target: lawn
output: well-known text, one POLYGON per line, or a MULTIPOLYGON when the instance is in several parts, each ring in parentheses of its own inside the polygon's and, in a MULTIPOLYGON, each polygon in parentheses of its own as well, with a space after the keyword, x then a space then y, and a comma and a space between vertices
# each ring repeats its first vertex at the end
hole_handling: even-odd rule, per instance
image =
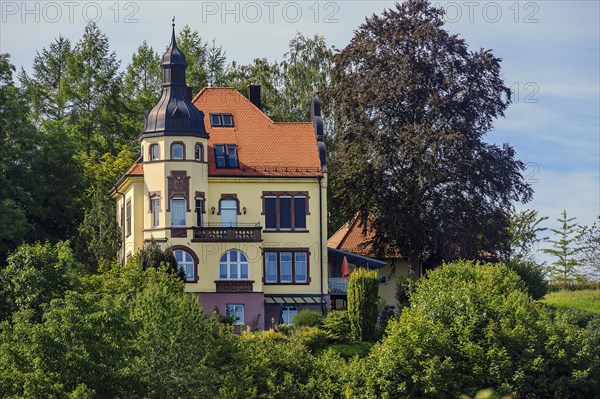
POLYGON ((565 308, 572 308, 600 315, 600 290, 586 290, 572 291, 564 290, 566 291, 552 292, 546 295, 542 301, 546 304, 554 307, 565 308))

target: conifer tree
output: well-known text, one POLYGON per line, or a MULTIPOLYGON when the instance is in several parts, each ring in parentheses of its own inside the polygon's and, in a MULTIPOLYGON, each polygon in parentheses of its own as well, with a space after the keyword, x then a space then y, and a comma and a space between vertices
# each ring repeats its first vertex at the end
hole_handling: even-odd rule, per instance
POLYGON ((563 287, 567 287, 583 277, 579 270, 580 263, 578 259, 578 255, 580 250, 577 245, 579 226, 575 221, 576 217, 568 218, 565 209, 557 220, 561 226, 557 229, 551 228, 550 231, 556 235, 557 239, 549 239, 548 243, 552 244, 552 247, 543 249, 543 252, 549 254, 556 260, 547 267, 550 274, 551 281, 563 287))

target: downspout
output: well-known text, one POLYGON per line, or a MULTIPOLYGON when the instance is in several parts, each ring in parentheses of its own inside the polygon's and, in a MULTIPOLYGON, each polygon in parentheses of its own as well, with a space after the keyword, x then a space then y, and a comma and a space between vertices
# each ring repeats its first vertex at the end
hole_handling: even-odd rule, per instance
POLYGON ((320 298, 322 310, 323 315, 325 312, 324 298, 323 283, 323 255, 324 257, 323 250, 323 216, 322 193, 322 182, 323 176, 318 176, 319 188, 319 231, 320 235, 319 239, 320 245, 319 249, 320 255, 320 298))
MULTIPOLYGON (((122 246, 123 254, 122 259, 123 265, 125 262, 125 252, 126 248, 125 243, 125 223, 121 223, 120 222, 122 220, 119 220, 120 225, 121 224, 122 242, 122 246)), ((124 222, 125 220, 123 213, 125 209, 125 194, 120 192, 119 192, 117 188, 115 188, 115 193, 121 195, 123 202, 123 206, 121 209, 121 213, 120 217, 123 221, 124 222)))

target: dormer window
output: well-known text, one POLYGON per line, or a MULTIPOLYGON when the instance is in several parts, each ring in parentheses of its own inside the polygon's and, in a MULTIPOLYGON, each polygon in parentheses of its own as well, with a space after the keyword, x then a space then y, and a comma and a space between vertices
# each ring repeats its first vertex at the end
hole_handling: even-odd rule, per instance
POLYGON ((203 148, 202 144, 198 143, 195 146, 194 156, 196 161, 203 161, 203 148))
POLYGON ((211 113, 210 116, 211 127, 234 127, 233 116, 232 114, 222 113, 211 113))
POLYGON ((174 160, 183 160, 184 158, 184 154, 185 148, 183 144, 181 143, 173 143, 171 146, 171 159, 174 160))
POLYGON ((215 156, 216 164, 217 168, 239 168, 237 149, 237 145, 228 145, 215 145, 215 156))

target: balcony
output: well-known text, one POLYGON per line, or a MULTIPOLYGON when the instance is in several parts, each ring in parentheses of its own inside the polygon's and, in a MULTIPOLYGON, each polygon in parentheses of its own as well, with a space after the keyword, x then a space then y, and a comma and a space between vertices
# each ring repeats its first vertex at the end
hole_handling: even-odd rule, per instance
POLYGON ((343 294, 347 293, 348 285, 348 280, 340 277, 336 278, 333 277, 328 279, 328 285, 330 294, 331 293, 343 293, 343 294))
POLYGON ((216 288, 216 292, 221 293, 232 293, 253 292, 253 280, 215 280, 216 288))
POLYGON ((238 223, 234 225, 224 225, 220 223, 207 223, 201 227, 193 227, 193 237, 192 241, 197 242, 258 242, 262 241, 262 228, 259 223, 238 223))

